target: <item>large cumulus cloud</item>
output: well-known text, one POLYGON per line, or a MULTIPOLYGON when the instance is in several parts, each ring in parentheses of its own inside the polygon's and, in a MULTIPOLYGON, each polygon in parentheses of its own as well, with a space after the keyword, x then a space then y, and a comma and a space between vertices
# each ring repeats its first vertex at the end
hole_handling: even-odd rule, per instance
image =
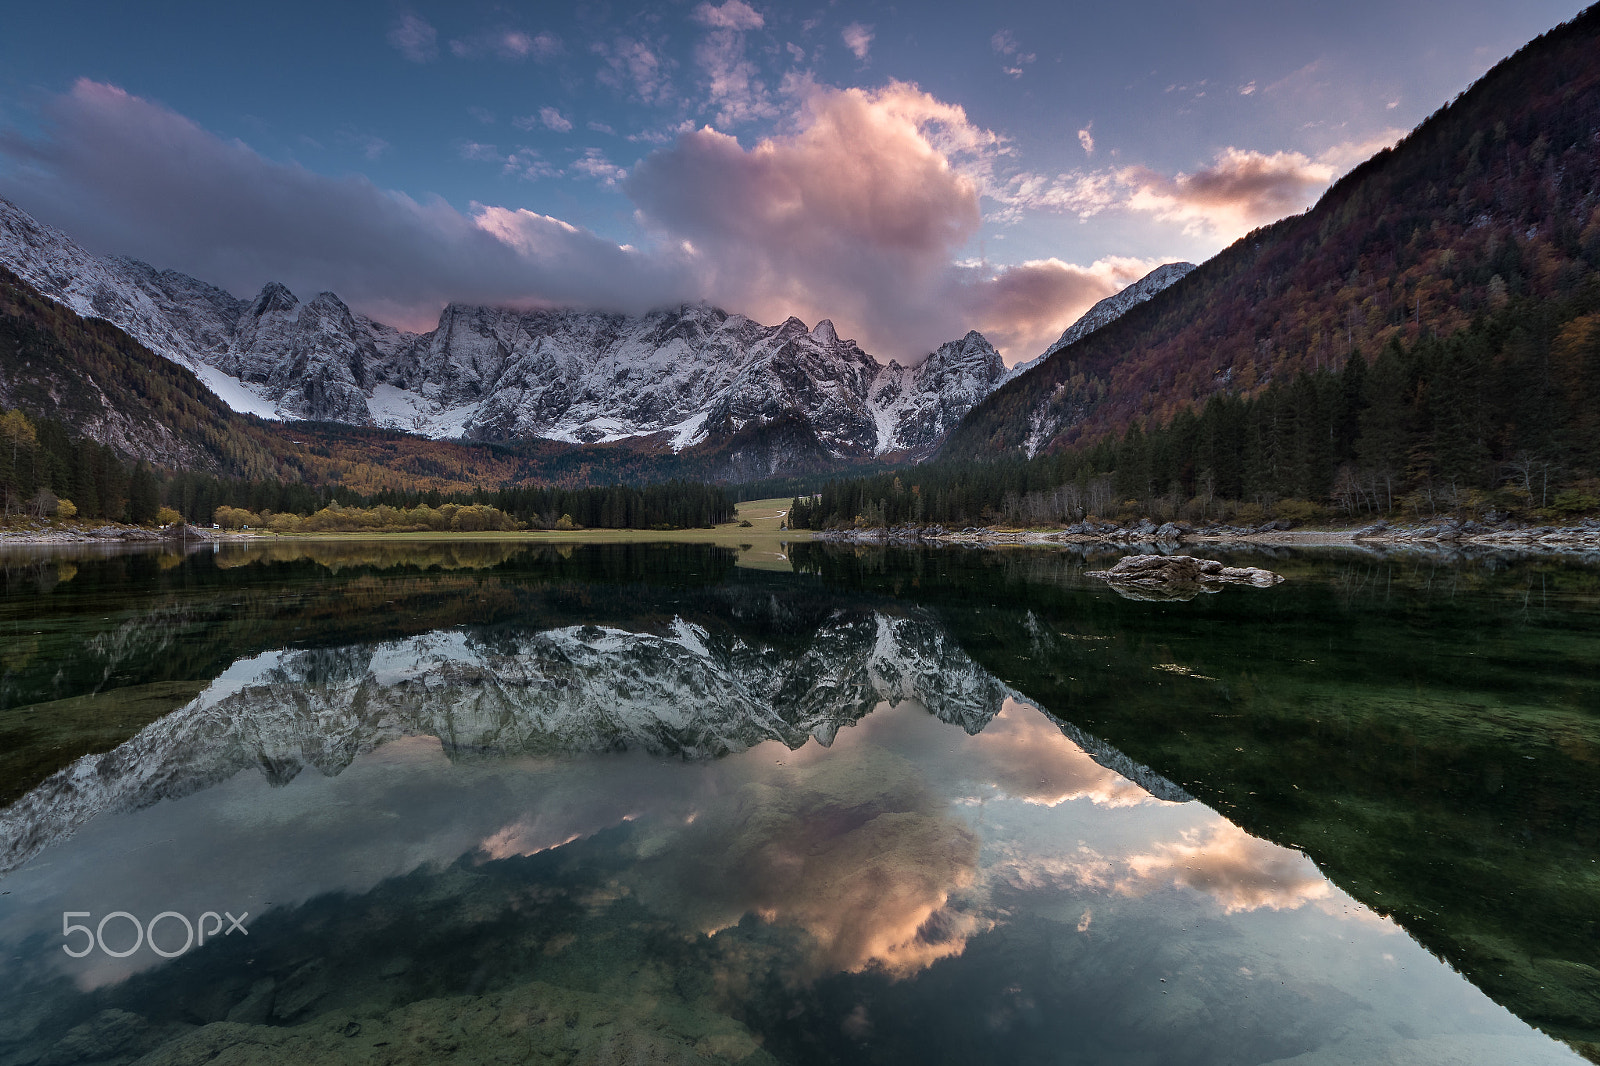
POLYGON ((971 122, 965 112, 907 83, 892 82, 880 90, 836 89, 805 83, 787 86, 799 109, 788 131, 746 147, 733 137, 706 126, 641 161, 624 184, 645 223, 664 239, 686 240, 700 263, 704 288, 757 317, 830 317, 875 352, 912 359, 969 328, 978 327, 1014 359, 1032 357, 1089 306, 1155 266, 1153 262, 1119 258, 1081 267, 1050 258, 998 269, 955 261, 982 225, 981 202, 1002 139, 971 122))

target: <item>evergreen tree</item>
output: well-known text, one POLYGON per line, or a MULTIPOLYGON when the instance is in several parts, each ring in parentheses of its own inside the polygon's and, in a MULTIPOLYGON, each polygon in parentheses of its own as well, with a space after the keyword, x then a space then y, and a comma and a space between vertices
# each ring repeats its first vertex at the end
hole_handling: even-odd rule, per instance
POLYGON ((138 525, 146 525, 155 521, 160 505, 157 482, 149 464, 141 460, 135 465, 130 483, 127 510, 129 522, 138 525))

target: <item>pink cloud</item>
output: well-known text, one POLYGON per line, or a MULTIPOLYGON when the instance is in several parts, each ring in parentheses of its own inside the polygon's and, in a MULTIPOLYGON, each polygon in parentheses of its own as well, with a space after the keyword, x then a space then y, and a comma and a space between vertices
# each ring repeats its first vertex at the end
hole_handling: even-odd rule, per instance
POLYGON ((1311 861, 1298 852, 1255 837, 1219 818, 1214 824, 1184 832, 1180 841, 1156 843, 1148 853, 1129 856, 1126 861, 1129 876, 1117 886, 1123 892, 1136 895, 1167 884, 1181 886, 1210 895, 1228 914, 1259 909, 1290 910, 1330 896, 1333 889, 1311 861))
MULTIPOLYGON (((623 186, 650 225, 662 234, 690 241, 699 251, 711 289, 748 313, 776 318, 788 314, 858 323, 863 343, 904 354, 903 329, 929 317, 930 288, 946 278, 952 252, 974 235, 979 224, 977 183, 956 169, 933 142, 936 125, 966 126, 966 115, 911 86, 895 83, 881 91, 814 89, 807 94, 796 132, 745 148, 735 139, 707 126, 644 159, 623 186)), ((949 332, 947 320, 916 344, 922 345, 949 332)))
POLYGON ((1180 222, 1188 232, 1214 232, 1233 236, 1303 209, 1333 180, 1334 166, 1313 160, 1299 152, 1282 151, 1270 154, 1228 147, 1209 165, 1190 173, 1168 177, 1146 168, 1128 168, 1118 177, 1131 191, 1125 203, 1134 210, 1150 213, 1160 220, 1180 222))
POLYGON ((856 22, 852 22, 842 30, 841 36, 847 48, 859 60, 866 59, 875 36, 873 27, 856 22))
MULTIPOLYGON (((1338 176, 1376 152, 1395 143, 1403 131, 1387 128, 1368 138, 1336 144, 1313 157, 1298 151, 1263 152, 1227 146, 1208 164, 1193 171, 1168 175, 1144 166, 1072 172, 1054 177, 1023 172, 985 188, 986 194, 1003 206, 994 214, 998 220, 1015 221, 1025 210, 1047 210, 1076 214, 1083 220, 1111 210, 1136 211, 1179 226, 1187 234, 1213 236, 1229 242, 1250 230, 1309 207, 1338 176)), ((1078 134, 1087 153, 1094 150, 1092 129, 1087 127, 1078 134)))
POLYGON ((1084 267, 1054 259, 1030 261, 1001 269, 989 276, 973 278, 958 289, 967 318, 1013 363, 1039 355, 1092 305, 1150 272, 1160 261, 1111 256, 1084 267))
POLYGON ((707 3, 702 3, 694 9, 692 17, 702 24, 713 28, 742 31, 764 28, 764 20, 761 14, 741 0, 727 0, 720 7, 707 3))
POLYGON ((716 122, 725 126, 737 124, 754 119, 775 117, 778 113, 767 88, 759 78, 756 66, 745 55, 745 31, 760 29, 764 24, 762 16, 740 0, 728 0, 719 8, 703 2, 694 12, 695 19, 712 29, 695 48, 696 61, 704 75, 710 104, 717 109, 716 122))

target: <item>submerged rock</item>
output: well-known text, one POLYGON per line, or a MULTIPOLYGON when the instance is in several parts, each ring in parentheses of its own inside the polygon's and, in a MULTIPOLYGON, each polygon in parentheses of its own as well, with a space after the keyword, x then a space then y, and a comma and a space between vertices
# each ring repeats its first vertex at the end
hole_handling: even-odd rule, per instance
POLYGON ((1224 566, 1220 561, 1181 555, 1137 555, 1123 558, 1108 570, 1090 571, 1086 575, 1104 580, 1126 598, 1145 600, 1188 600, 1200 593, 1220 591, 1220 586, 1228 584, 1246 584, 1258 587, 1269 587, 1283 581, 1283 577, 1271 571, 1255 567, 1237 568, 1224 566))

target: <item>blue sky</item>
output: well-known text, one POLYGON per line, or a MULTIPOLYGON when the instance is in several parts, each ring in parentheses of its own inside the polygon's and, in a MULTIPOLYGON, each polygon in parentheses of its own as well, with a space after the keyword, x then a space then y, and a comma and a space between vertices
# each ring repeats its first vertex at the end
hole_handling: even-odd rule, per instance
POLYGON ((828 317, 878 355, 909 359, 975 326, 1015 360, 1029 358, 1087 306, 1162 261, 1206 258, 1252 227, 1309 205, 1335 176, 1411 127, 1514 49, 1580 9, 1568 2, 1259 3, 790 5, 692 2, 656 4, 13 4, 0 45, 0 193, 92 247, 183 270, 245 295, 276 279, 302 293, 332 288, 358 309, 409 327, 426 327, 446 300, 639 308, 701 298, 763 320, 828 317))

